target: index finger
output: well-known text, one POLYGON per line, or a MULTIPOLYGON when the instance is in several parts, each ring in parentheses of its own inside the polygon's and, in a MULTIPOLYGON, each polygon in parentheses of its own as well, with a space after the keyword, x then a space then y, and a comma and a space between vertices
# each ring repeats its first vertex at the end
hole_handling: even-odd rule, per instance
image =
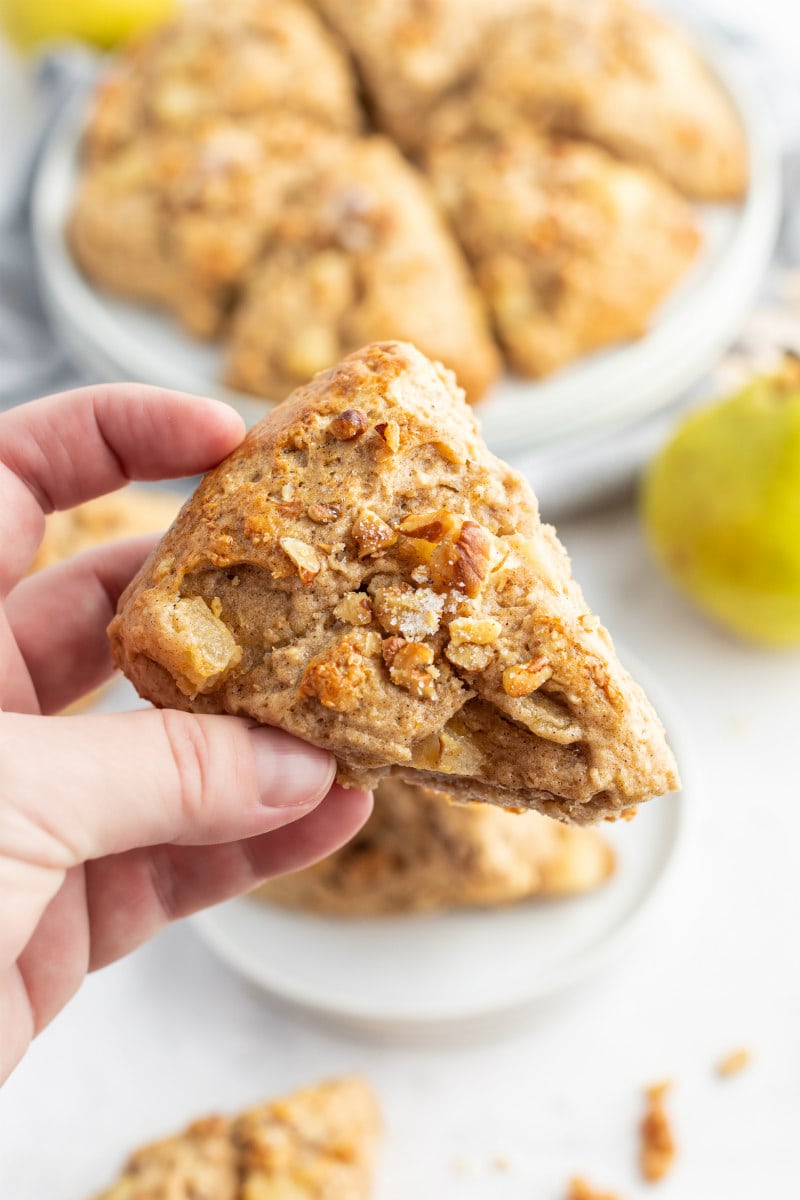
POLYGON ((159 480, 199 473, 213 467, 240 443, 244 433, 244 423, 232 409, 218 401, 136 384, 116 384, 78 389, 26 404, 0 415, 0 539, 4 548, 0 569, 0 590, 5 593, 24 575, 42 536, 44 515, 56 509, 63 509, 117 489, 131 480, 159 480))

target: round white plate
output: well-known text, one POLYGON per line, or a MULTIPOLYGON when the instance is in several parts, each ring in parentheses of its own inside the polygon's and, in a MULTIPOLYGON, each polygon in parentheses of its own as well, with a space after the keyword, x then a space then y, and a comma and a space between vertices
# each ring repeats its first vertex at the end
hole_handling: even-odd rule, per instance
MULTIPOLYGON (((589 356, 553 377, 537 383, 505 377, 479 407, 485 436, 494 452, 512 458, 539 445, 619 428, 661 408, 698 379, 736 335, 760 285, 772 251, 780 207, 779 160, 771 123, 757 88, 733 70, 719 46, 705 34, 700 39, 706 57, 737 108, 749 143, 752 182, 743 204, 701 209, 705 247, 687 279, 677 288, 657 316, 648 335, 636 342, 589 356)), ((216 395, 234 404, 250 424, 266 412, 267 403, 222 387, 222 347, 193 340, 165 315, 97 292, 72 262, 63 234, 75 189, 79 143, 88 101, 81 95, 61 115, 43 152, 35 182, 32 201, 32 231, 44 299, 52 320, 71 355, 94 376, 109 379, 134 379, 187 391, 216 395)))
POLYGON ((489 911, 463 911, 444 914, 343 920, 293 912, 246 897, 209 909, 191 919, 201 936, 226 963, 273 996, 338 1023, 368 1031, 404 1035, 467 1031, 524 1012, 561 990, 577 984, 619 954, 658 898, 675 864, 683 838, 691 796, 689 768, 671 707, 637 668, 665 723, 683 775, 684 792, 644 805, 634 821, 600 826, 617 853, 617 870, 609 883, 594 893, 566 900, 532 901, 489 911))

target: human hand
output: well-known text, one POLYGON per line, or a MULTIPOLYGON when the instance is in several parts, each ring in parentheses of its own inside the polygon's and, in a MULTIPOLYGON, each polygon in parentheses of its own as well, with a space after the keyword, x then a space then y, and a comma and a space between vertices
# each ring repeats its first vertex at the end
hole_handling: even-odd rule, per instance
POLYGON ((44 515, 118 488, 131 479, 162 479, 201 472, 216 464, 240 442, 244 427, 234 412, 220 403, 132 385, 77 390, 26 405, 0 416, 0 1078, 8 1074, 31 1041, 75 992, 86 972, 123 956, 171 920, 249 889, 267 876, 302 867, 333 851, 353 835, 370 813, 369 794, 335 787, 333 757, 283 733, 231 717, 150 710, 123 714, 67 717, 50 716, 98 684, 113 670, 105 632, 119 595, 149 551, 153 539, 136 539, 82 554, 71 561, 23 579, 43 534, 44 515))

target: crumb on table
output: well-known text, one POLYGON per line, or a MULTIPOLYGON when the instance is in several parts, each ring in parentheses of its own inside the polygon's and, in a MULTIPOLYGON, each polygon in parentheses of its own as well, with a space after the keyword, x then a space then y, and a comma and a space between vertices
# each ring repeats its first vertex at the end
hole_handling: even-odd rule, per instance
POLYGON ((664 1099, 671 1086, 670 1082, 662 1082, 646 1089, 646 1110, 640 1126, 641 1142, 640 1165, 643 1178, 649 1182, 654 1182, 663 1178, 672 1167, 677 1153, 668 1116, 664 1106, 664 1099))
POLYGON ((720 1060, 717 1065, 717 1073, 720 1077, 727 1078, 737 1074, 747 1067, 750 1063, 751 1059, 751 1052, 745 1048, 739 1048, 729 1053, 720 1060))
POLYGON ((620 1200, 620 1198, 614 1194, 606 1192, 600 1192, 590 1185, 582 1177, 576 1177, 571 1180, 568 1193, 565 1200, 620 1200))

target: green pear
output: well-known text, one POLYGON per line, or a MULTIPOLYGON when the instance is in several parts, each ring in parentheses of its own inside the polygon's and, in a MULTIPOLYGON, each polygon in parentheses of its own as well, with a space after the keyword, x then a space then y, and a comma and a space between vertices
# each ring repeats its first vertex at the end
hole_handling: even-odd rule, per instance
POLYGON ((800 359, 788 355, 775 375, 757 377, 735 395, 690 415, 647 470, 642 495, 642 515, 652 550, 672 580, 700 606, 738 634, 770 646, 800 645, 800 359))

